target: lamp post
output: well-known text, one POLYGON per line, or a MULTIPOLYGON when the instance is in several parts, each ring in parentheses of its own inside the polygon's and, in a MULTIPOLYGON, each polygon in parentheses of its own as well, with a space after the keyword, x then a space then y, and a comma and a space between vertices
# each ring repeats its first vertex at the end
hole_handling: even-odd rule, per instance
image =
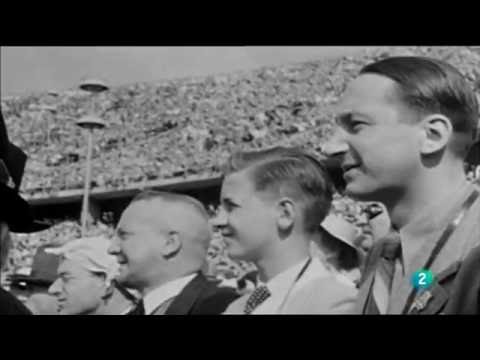
MULTIPOLYGON (((76 121, 76 125, 87 130, 88 143, 87 146, 87 157, 85 173, 85 178, 82 209, 81 217, 82 229, 81 227, 82 237, 86 236, 88 212, 89 212, 89 197, 91 178, 91 162, 93 143, 93 131, 96 129, 101 129, 105 127, 105 122, 100 118, 94 115, 90 115, 81 118, 76 121)), ((108 90, 108 86, 100 80, 96 79, 89 79, 82 82, 79 87, 83 90, 91 93, 93 95, 108 90)))

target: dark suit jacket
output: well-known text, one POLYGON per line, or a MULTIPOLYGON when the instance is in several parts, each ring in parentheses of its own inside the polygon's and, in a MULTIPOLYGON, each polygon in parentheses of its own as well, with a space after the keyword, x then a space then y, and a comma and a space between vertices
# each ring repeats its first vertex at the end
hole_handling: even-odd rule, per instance
POLYGON ((14 296, 10 293, 0 287, 0 315, 32 315, 31 311, 19 300, 14 296))
POLYGON ((234 289, 223 287, 218 287, 218 281, 208 280, 203 274, 199 273, 182 291, 173 301, 167 309, 164 315, 213 315, 223 313, 229 304, 240 296, 234 289))
MULTIPOLYGON (((480 314, 480 198, 478 198, 450 238, 430 268, 434 274, 434 284, 423 295, 417 294, 413 306, 409 308, 407 314, 480 314)), ((375 272, 381 255, 384 243, 381 239, 372 248, 366 260, 356 307, 356 313, 368 314, 371 294, 375 272)), ((410 287, 409 274, 397 290, 396 294, 391 300, 391 313, 401 313, 405 306, 412 287, 410 287)), ((435 235, 424 233, 423 236, 427 236, 433 240, 437 240, 443 229, 448 223, 459 206, 455 206, 444 215, 439 211, 431 211, 435 216, 435 235)), ((427 241, 413 260, 412 270, 420 268, 424 264, 436 241, 427 241)), ((459 205, 469 192, 465 192, 456 200, 459 205)))

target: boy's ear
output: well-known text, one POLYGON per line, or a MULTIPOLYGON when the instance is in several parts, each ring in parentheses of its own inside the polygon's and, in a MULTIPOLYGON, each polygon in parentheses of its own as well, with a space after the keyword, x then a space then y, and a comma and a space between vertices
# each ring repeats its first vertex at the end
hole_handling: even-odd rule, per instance
POLYGON ((297 215, 297 211, 295 203, 289 198, 286 197, 279 200, 276 207, 277 211, 277 225, 280 231, 287 231, 293 227, 297 215))

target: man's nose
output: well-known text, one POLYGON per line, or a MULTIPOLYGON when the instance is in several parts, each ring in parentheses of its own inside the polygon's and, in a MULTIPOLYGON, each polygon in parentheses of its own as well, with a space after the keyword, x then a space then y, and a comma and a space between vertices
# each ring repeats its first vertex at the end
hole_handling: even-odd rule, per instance
POLYGON ((111 243, 107 250, 107 252, 111 255, 115 255, 119 253, 119 247, 117 243, 117 239, 115 238, 116 239, 112 239, 111 243))
POLYGON ((343 130, 339 129, 334 134, 325 144, 321 147, 322 153, 329 157, 333 157, 337 156, 342 155, 348 151, 348 145, 346 141, 346 135, 343 130))
POLYGON ((216 216, 212 218, 211 222, 212 226, 216 229, 221 228, 225 226, 227 222, 227 218, 226 213, 223 209, 220 209, 216 215, 216 216))
POLYGON ((58 279, 56 279, 53 284, 49 287, 48 292, 51 295, 57 295, 60 291, 60 280, 58 279))

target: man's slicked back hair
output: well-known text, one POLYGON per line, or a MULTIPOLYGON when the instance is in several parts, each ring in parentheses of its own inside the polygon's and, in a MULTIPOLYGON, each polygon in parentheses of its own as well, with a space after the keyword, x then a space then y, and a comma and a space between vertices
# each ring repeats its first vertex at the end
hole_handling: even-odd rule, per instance
POLYGON ((476 137, 477 126, 479 118, 479 107, 476 95, 471 87, 461 73, 453 66, 440 60, 425 57, 407 56, 389 57, 367 65, 361 70, 359 74, 375 74, 387 77, 396 82, 398 93, 405 104, 421 114, 438 113, 448 117, 451 121, 454 132, 469 135, 467 142, 459 155, 464 157, 476 137))

